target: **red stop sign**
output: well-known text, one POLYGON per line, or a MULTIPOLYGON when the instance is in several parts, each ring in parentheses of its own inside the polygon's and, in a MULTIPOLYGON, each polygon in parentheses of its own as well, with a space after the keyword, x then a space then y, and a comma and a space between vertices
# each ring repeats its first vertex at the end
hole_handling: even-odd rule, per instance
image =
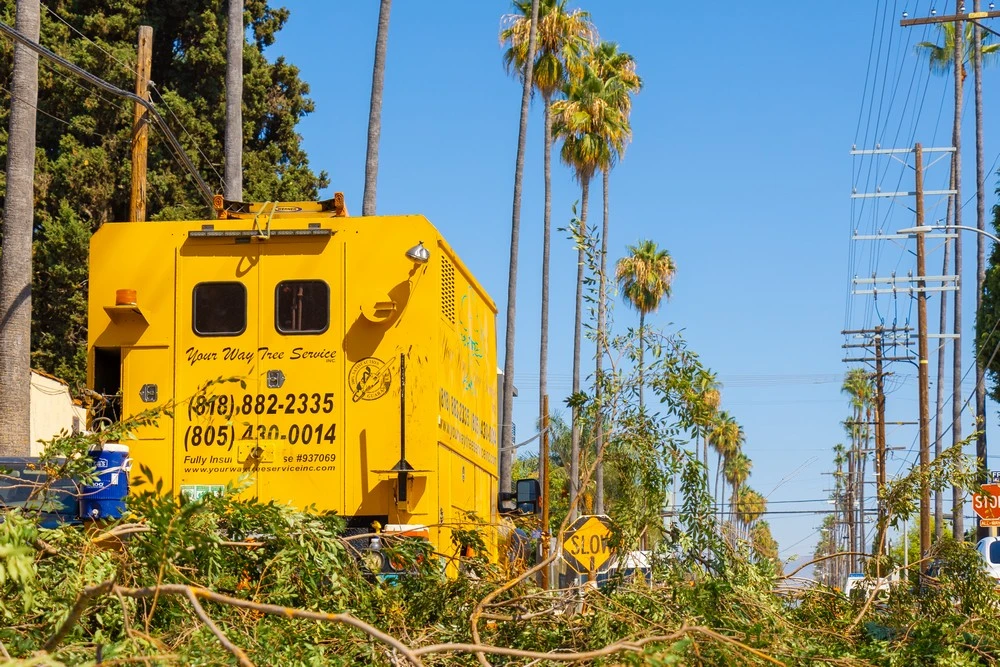
POLYGON ((1000 485, 996 484, 982 484, 983 493, 977 493, 973 494, 972 501, 973 508, 977 515, 983 519, 1000 519, 1000 485))

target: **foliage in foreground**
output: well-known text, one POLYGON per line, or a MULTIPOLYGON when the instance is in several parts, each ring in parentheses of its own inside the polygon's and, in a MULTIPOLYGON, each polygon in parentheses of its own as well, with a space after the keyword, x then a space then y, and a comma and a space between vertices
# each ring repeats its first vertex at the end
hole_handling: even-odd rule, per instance
MULTIPOLYGON (((702 664, 981 665, 1000 661, 1000 623, 996 618, 997 595, 971 545, 944 540, 935 548, 937 578, 905 581, 882 600, 848 599, 835 590, 779 576, 772 559, 721 539, 701 462, 686 456, 681 465, 685 523, 665 536, 650 581, 613 578, 607 586, 545 593, 515 567, 473 558, 463 564, 466 576, 447 578, 440 561, 415 542, 384 543, 393 560, 412 573, 386 582, 366 570, 337 516, 302 513, 286 507, 237 500, 237 491, 192 501, 162 495, 149 480, 130 499, 129 514, 115 525, 45 529, 33 513, 7 509, 0 524, 0 640, 5 651, 23 664, 81 664, 138 658, 182 664, 408 664, 406 654, 426 665, 477 664, 469 643, 501 648, 485 656, 492 664, 563 664, 574 659, 586 664, 702 664)), ((64 472, 83 467, 68 449, 82 444, 68 439, 64 472)), ((455 531, 461 540, 476 540, 475 531, 455 531)), ((55 458, 42 463, 58 474, 55 458)))

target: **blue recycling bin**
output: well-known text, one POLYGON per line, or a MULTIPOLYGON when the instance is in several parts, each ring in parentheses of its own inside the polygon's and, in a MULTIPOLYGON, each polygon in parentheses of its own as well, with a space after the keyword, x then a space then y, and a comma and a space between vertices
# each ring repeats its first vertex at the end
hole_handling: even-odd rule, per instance
POLYGON ((80 515, 83 520, 114 519, 120 518, 125 509, 125 498, 128 492, 131 463, 128 445, 108 443, 98 450, 92 450, 88 453, 93 460, 97 476, 93 484, 81 486, 80 515))

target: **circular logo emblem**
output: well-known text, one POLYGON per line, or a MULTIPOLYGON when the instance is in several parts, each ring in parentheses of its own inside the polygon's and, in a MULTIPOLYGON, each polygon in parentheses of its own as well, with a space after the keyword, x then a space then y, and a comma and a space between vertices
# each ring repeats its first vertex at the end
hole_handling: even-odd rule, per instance
POLYGON ((349 372, 348 380, 352 391, 352 399, 355 403, 360 400, 376 400, 387 394, 391 385, 391 369, 381 360, 373 357, 369 357, 360 360, 354 364, 349 372))

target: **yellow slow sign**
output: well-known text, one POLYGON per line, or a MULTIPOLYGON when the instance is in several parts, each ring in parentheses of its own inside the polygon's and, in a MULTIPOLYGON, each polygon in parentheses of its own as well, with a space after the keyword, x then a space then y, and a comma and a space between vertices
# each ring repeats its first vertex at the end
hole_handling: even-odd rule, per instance
POLYGON ((580 516, 568 529, 563 544, 563 557, 571 568, 580 574, 603 572, 609 564, 613 553, 609 546, 609 539, 611 535, 610 518, 604 515, 580 516))

